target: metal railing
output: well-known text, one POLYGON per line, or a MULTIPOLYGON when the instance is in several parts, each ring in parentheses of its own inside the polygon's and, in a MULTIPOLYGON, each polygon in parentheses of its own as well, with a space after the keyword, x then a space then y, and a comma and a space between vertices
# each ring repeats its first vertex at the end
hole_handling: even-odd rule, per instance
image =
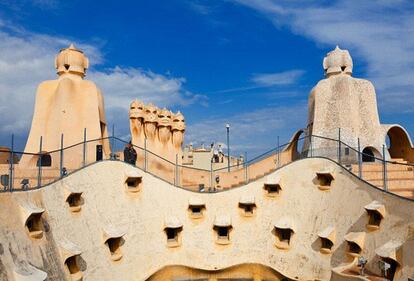
MULTIPOLYGON (((387 192, 394 191, 407 197, 414 197, 414 164, 408 163, 389 161, 384 158, 362 152, 358 141, 357 147, 353 147, 341 141, 339 132, 337 139, 314 135, 301 137, 287 143, 281 144, 255 157, 248 160, 245 154, 244 163, 227 166, 222 168, 213 169, 213 160, 209 169, 200 169, 179 164, 178 155, 171 161, 148 150, 145 140, 143 147, 134 146, 138 156, 135 164, 138 168, 174 185, 174 186, 200 192, 215 192, 242 185, 268 174, 296 160, 307 158, 328 158, 336 162, 358 177, 387 192)), ((13 191, 21 191, 37 189, 59 180, 67 175, 99 161, 118 161, 120 155, 114 152, 108 155, 102 150, 106 143, 111 146, 111 151, 116 151, 123 148, 127 141, 117 137, 113 134, 109 138, 86 140, 86 129, 84 135, 84 141, 64 148, 64 136, 61 136, 60 149, 46 152, 41 151, 44 143, 40 138, 39 153, 28 153, 14 150, 14 136, 12 142, 11 150, 0 149, 0 159, 8 163, 0 165, 1 182, 2 188, 0 192, 13 191)), ((384 145, 382 155, 385 155, 386 149, 384 145)))

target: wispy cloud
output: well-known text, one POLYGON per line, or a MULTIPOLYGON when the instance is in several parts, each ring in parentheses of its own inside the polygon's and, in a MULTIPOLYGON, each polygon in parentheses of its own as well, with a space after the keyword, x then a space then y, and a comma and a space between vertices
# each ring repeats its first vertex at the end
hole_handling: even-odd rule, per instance
POLYGON ((209 15, 211 12, 211 7, 208 6, 197 1, 196 1, 193 0, 188 2, 189 7, 194 10, 194 11, 203 15, 209 15))
POLYGON ((252 77, 252 81, 258 85, 267 86, 288 85, 290 85, 296 83, 301 76, 306 72, 302 70, 291 70, 289 71, 282 72, 276 73, 268 73, 256 74, 252 77))
POLYGON ((30 6, 32 7, 41 9, 46 10, 53 10, 58 8, 59 6, 59 1, 57 0, 0 0, 0 6, 4 6, 7 7, 12 10, 19 11, 26 9, 30 6))
POLYGON ((277 28, 288 26, 293 32, 310 38, 320 44, 331 47, 338 44, 343 48, 349 49, 354 57, 354 67, 358 69, 365 61, 367 78, 373 80, 379 94, 379 102, 383 110, 394 110, 398 108, 411 108, 414 101, 412 90, 414 86, 414 2, 406 0, 394 1, 381 0, 373 1, 363 1, 353 0, 324 2, 307 1, 301 0, 295 1, 279 0, 234 0, 234 2, 250 7, 261 13, 271 20, 277 28), (401 99, 393 99, 395 91, 406 101, 401 104, 401 99))
POLYGON ((213 93, 223 93, 240 92, 244 92, 254 90, 274 87, 279 86, 286 86, 293 85, 298 82, 298 81, 303 75, 306 71, 297 69, 295 70, 290 70, 282 72, 270 73, 265 73, 253 74, 250 80, 252 83, 251 85, 242 87, 237 87, 219 90, 212 92, 213 93))

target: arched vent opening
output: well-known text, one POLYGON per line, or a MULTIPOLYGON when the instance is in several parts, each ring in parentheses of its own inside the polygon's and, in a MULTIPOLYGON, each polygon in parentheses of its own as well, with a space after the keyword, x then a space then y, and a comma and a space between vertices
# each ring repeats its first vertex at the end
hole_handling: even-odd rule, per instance
POLYGON ((127 188, 128 192, 132 192, 132 193, 140 191, 142 186, 142 176, 127 176, 125 182, 126 190, 127 188))
POLYGON ((189 209, 191 218, 195 219, 204 217, 203 216, 203 214, 206 208, 205 205, 189 205, 189 209))
POLYGON ((183 228, 182 227, 166 227, 164 230, 166 235, 167 241, 167 246, 170 247, 176 247, 180 246, 180 234, 183 228))
POLYGON ((111 259, 114 261, 117 261, 121 259, 123 255, 122 256, 121 246, 123 243, 123 238, 121 237, 114 237, 108 239, 105 244, 106 244, 109 250, 111 255, 111 259))
POLYGON ((279 195, 282 189, 279 183, 265 183, 264 186, 264 190, 266 191, 266 195, 270 197, 275 197, 279 195))
POLYGON ((225 245, 230 243, 231 239, 230 238, 230 233, 232 229, 231 217, 227 215, 222 215, 220 216, 216 216, 213 228, 216 234, 216 243, 221 245, 225 245))
POLYGON ((256 206, 255 202, 255 198, 254 196, 246 195, 242 195, 239 201, 239 208, 241 209, 242 213, 242 215, 247 217, 252 216, 255 214, 256 206))
POLYGON ((82 272, 80 268, 79 260, 80 256, 78 255, 68 257, 65 261, 65 265, 67 269, 68 270, 72 280, 82 280, 82 276, 83 276, 82 272))
POLYGON ((231 226, 215 226, 214 228, 215 232, 216 230, 217 238, 216 242, 219 244, 229 244, 230 242, 230 232, 232 228, 231 226))
POLYGON ((68 204, 71 212, 78 212, 81 210, 81 206, 83 203, 82 193, 72 193, 67 197, 66 201, 68 204))
POLYGON ((254 203, 239 203, 239 208, 241 208, 244 216, 253 216, 255 212, 256 206, 256 204, 254 203))
POLYGON ((378 211, 372 210, 367 210, 367 211, 369 218, 368 224, 367 226, 371 228, 379 228, 380 225, 382 220, 382 216, 378 211))
POLYGON ((275 226, 274 230, 276 238, 276 241, 275 245, 277 248, 285 250, 290 248, 291 244, 291 240, 294 233, 294 232, 292 229, 288 228, 283 228, 277 227, 275 226))
POLYGON ((316 175, 316 181, 319 188, 319 189, 324 190, 329 190, 331 187, 334 178, 331 172, 329 171, 324 171, 320 172, 317 172, 316 175))
POLYGON ((394 280, 395 275, 399 266, 398 262, 390 258, 385 258, 381 257, 381 259, 379 263, 379 266, 382 272, 382 276, 383 276, 389 280, 394 280))
POLYGON ((33 238, 39 239, 42 238, 43 234, 43 228, 42 217, 42 213, 34 213, 30 215, 26 221, 25 225, 29 233, 29 236, 33 238))
POLYGON ((353 257, 359 257, 361 254, 362 250, 364 246, 366 233, 364 232, 351 232, 347 234, 344 237, 347 243, 347 254, 353 257))
POLYGON ((321 252, 324 253, 328 254, 331 253, 333 245, 334 245, 332 241, 327 238, 322 238, 321 236, 320 240, 321 238, 321 252))
POLYGON ((356 243, 355 242, 347 241, 348 245, 348 252, 349 254, 359 256, 361 254, 362 250, 360 246, 356 243))
POLYGON ((367 147, 363 149, 362 154, 362 161, 365 162, 375 162, 375 157, 373 149, 371 147, 367 147))
POLYGON ((336 231, 334 227, 330 226, 318 233, 321 245, 320 252, 324 254, 330 254, 334 245, 336 237, 336 231))
POLYGON ((364 207, 367 213, 368 217, 368 221, 367 225, 366 225, 369 230, 377 230, 379 229, 383 219, 385 217, 386 213, 385 206, 379 202, 378 201, 374 201, 364 207))

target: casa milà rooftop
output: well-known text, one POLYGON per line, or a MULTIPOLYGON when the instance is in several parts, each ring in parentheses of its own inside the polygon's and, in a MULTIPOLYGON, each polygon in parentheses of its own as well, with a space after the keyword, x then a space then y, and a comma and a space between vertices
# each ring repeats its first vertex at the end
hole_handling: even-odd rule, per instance
POLYGON ((286 280, 414 280, 414 150, 409 134, 400 124, 380 124, 375 87, 369 80, 352 77, 354 64, 350 53, 337 47, 326 55, 322 63, 325 76, 310 90, 307 124, 297 130, 289 141, 250 159, 225 154, 221 147, 195 147, 185 143, 186 120, 183 114, 137 100, 130 101, 129 113, 130 141, 108 132, 103 93, 95 83, 86 79, 89 61, 85 53, 72 45, 58 52, 54 63, 58 78, 40 83, 37 89, 31 128, 23 151, 16 150, 13 143, 0 148, 0 171, 2 188, 0 194, 0 280, 210 280, 282 281, 286 280), (131 146, 136 152, 136 161, 125 162, 123 150, 125 146, 131 146))

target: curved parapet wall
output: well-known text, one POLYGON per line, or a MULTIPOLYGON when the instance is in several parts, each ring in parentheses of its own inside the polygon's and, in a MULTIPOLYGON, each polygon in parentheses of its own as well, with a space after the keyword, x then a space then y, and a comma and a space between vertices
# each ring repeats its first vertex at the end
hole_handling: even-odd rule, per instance
MULTIPOLYGON (((396 268, 394 280, 404 280, 414 275, 414 220, 412 216, 414 202, 379 190, 360 180, 330 160, 313 158, 294 162, 260 179, 243 186, 219 193, 207 194, 193 192, 178 188, 138 169, 118 161, 106 161, 94 164, 40 190, 0 194, 0 280, 16 280, 16 273, 27 267, 46 272, 49 280, 77 280, 83 277, 88 280, 145 280, 175 265, 202 271, 212 272, 232 267, 239 268, 240 275, 255 280, 253 276, 247 276, 249 264, 269 269, 275 275, 268 280, 279 280, 280 276, 295 280, 330 280, 334 270, 351 274, 355 259, 361 254, 368 259, 367 271, 379 275, 378 260, 395 257, 396 268)), ((186 274, 173 277, 186 278, 186 274)))
POLYGON ((256 281, 267 280, 277 281, 282 280, 288 280, 288 279, 271 268, 258 264, 240 264, 228 268, 217 270, 202 270, 200 269, 174 265, 163 268, 148 278, 147 281, 168 280, 229 280, 233 281, 246 280, 256 281), (190 275, 192 279, 188 279, 190 275))
POLYGON ((389 138, 389 146, 388 150, 391 158, 404 160, 410 163, 414 163, 414 148, 410 137, 408 133, 405 128, 397 124, 393 124, 391 125, 387 124, 383 124, 382 126, 384 137, 384 139, 389 138))

